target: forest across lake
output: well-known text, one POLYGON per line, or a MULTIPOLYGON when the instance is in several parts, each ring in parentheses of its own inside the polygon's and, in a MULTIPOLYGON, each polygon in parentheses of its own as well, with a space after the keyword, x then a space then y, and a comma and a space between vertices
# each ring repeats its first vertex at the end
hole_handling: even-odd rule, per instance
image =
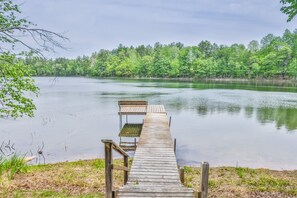
POLYGON ((197 45, 187 46, 180 42, 168 44, 162 44, 158 42, 153 45, 146 45, 132 46, 128 47, 121 44, 116 48, 112 50, 108 50, 102 49, 98 52, 94 52, 91 56, 80 56, 76 58, 58 58, 54 59, 26 58, 25 63, 33 70, 33 74, 39 76, 81 76, 104 77, 147 77, 170 78, 194 78, 198 79, 205 78, 228 78, 255 79, 259 78, 264 79, 297 79, 297 29, 291 31, 287 29, 282 36, 278 36, 271 34, 264 36, 260 41, 252 40, 247 46, 237 43, 230 45, 220 45, 206 41, 200 41, 197 45))
MULTIPOLYGON (((118 131, 118 108, 117 101, 121 99, 143 99, 148 100, 150 104, 164 104, 169 116, 172 116, 172 123, 171 127, 172 137, 177 139, 177 157, 180 164, 194 165, 202 161, 207 161, 213 166, 241 166, 277 169, 296 169, 297 160, 295 155, 297 136, 297 88, 293 86, 280 86, 264 84, 246 84, 199 82, 195 83, 185 82, 177 82, 111 79, 98 79, 67 77, 36 77, 36 82, 40 90, 40 97, 33 99, 38 108, 33 119, 26 117, 15 119, 0 119, 1 130, 0 139, 6 142, 11 141, 19 153, 36 154, 41 147, 47 163, 52 162, 103 157, 103 146, 100 140, 107 137, 119 142, 118 131)), ((129 118, 131 122, 138 119, 133 117, 129 118)))

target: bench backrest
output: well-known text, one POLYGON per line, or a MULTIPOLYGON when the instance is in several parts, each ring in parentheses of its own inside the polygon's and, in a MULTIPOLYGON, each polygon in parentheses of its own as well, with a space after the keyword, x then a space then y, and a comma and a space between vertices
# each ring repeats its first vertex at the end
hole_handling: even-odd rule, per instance
POLYGON ((149 103, 147 101, 137 100, 121 100, 123 101, 118 101, 118 104, 119 106, 124 105, 143 105, 141 106, 146 105, 149 103))

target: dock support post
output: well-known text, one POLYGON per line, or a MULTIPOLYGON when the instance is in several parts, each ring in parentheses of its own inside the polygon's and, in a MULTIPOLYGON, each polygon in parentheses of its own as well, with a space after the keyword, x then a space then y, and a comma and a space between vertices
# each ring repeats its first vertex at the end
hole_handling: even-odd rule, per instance
MULTIPOLYGON (((125 186, 128 180, 128 171, 124 171, 124 184, 125 186)), ((128 157, 126 156, 124 156, 124 167, 127 167, 128 169, 128 157)))
POLYGON ((136 138, 134 138, 134 148, 136 152, 137 143, 136 142, 136 138))
POLYGON ((120 112, 119 119, 119 133, 121 131, 122 127, 122 114, 120 112))
POLYGON ((111 168, 112 160, 112 144, 110 143, 105 143, 105 179, 106 193, 105 197, 108 198, 112 198, 112 166, 111 168))
POLYGON ((174 140, 174 152, 176 155, 176 137, 174 140))
POLYGON ((169 128, 171 125, 171 115, 169 118, 169 128))
POLYGON ((201 165, 201 184, 200 186, 201 198, 207 198, 208 190, 208 186, 209 170, 209 163, 207 162, 202 162, 201 165))
POLYGON ((180 179, 182 184, 184 184, 184 167, 181 167, 180 170, 180 179))

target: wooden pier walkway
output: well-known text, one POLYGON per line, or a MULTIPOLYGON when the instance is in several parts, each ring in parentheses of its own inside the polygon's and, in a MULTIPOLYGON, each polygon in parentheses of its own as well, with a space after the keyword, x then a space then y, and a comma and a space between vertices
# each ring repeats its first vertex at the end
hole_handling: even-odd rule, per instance
MULTIPOLYGON (((176 158, 174 151, 174 147, 170 132, 168 119, 163 105, 147 105, 146 109, 141 109, 141 111, 146 111, 142 130, 133 161, 131 169, 129 173, 128 183, 118 190, 117 196, 121 198, 144 197, 195 197, 193 190, 185 187, 181 184, 176 158)), ((132 112, 128 107, 121 110, 123 111, 132 112)))

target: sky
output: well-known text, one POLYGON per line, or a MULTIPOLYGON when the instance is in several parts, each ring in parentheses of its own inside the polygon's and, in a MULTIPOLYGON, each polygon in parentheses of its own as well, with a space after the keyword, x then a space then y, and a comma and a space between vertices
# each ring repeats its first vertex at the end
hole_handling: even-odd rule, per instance
POLYGON ((174 42, 181 42, 188 46, 196 45, 203 40, 208 40, 213 43, 229 45, 233 43, 241 43, 246 45, 252 40, 259 40, 264 36, 270 33, 281 36, 285 29, 294 30, 297 26, 297 18, 289 23, 286 22, 287 16, 280 12, 280 5, 279 0, 16 0, 15 3, 20 4, 22 15, 42 28, 63 34, 71 40, 64 44, 69 50, 56 49, 56 53, 50 53, 46 55, 49 58, 62 57, 73 58, 84 55, 89 55, 102 49, 115 49, 120 43, 126 46, 151 45, 157 42, 164 44, 168 44, 174 42))

